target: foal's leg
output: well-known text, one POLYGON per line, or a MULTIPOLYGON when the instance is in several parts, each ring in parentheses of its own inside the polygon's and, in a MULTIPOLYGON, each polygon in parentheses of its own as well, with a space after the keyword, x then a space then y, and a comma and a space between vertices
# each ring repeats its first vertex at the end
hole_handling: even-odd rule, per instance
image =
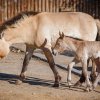
POLYGON ((95 59, 92 59, 92 70, 90 75, 92 83, 94 83, 94 82, 96 78, 96 70, 97 66, 95 62, 95 59))
POLYGON ((98 82, 100 79, 100 61, 99 60, 100 58, 96 58, 98 59, 94 59, 96 66, 98 75, 97 73, 97 75, 93 83, 93 88, 95 88, 97 86, 98 82))
POLYGON ((91 83, 90 83, 88 74, 87 67, 87 60, 85 59, 86 60, 82 60, 82 67, 83 75, 85 76, 86 82, 87 88, 86 86, 86 91, 90 91, 92 88, 91 87, 91 83))
POLYGON ((85 83, 85 77, 82 71, 82 74, 80 78, 75 84, 75 86, 81 86, 84 81, 85 83))
MULTIPOLYGON (((82 74, 80 78, 75 84, 75 86, 81 86, 84 81, 85 83, 85 79, 86 80, 84 75, 82 70, 82 74)), ((88 68, 89 64, 90 59, 88 59, 87 62, 87 66, 88 68)))
POLYGON ((17 83, 15 84, 20 84, 25 78, 25 73, 27 69, 27 67, 31 58, 33 54, 33 51, 36 49, 31 45, 26 45, 26 49, 25 58, 24 59, 22 68, 21 73, 19 78, 21 78, 15 82, 17 83))
POLYGON ((49 65, 52 70, 54 74, 55 80, 55 82, 53 86, 55 87, 59 87, 59 82, 61 79, 61 77, 58 72, 56 68, 55 69, 55 64, 52 53, 51 52, 48 48, 44 48, 42 49, 48 61, 49 65))
POLYGON ((78 60, 74 58, 70 64, 68 66, 68 73, 67 78, 68 86, 72 85, 71 84, 71 71, 74 65, 78 63, 79 61, 78 60))
POLYGON ((100 80, 100 73, 98 73, 93 84, 93 89, 96 88, 97 85, 99 80, 100 80))

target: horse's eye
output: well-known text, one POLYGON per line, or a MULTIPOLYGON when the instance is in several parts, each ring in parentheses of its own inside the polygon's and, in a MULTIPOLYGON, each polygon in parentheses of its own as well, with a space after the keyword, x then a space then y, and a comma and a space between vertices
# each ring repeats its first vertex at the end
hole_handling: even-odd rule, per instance
POLYGON ((58 42, 58 46, 60 44, 59 40, 58 42))

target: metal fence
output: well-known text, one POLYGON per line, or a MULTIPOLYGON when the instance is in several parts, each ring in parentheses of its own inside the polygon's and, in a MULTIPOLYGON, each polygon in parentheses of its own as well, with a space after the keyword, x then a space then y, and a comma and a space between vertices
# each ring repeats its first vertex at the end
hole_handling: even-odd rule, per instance
POLYGON ((96 18, 100 18, 100 0, 0 0, 0 23, 1 23, 6 20, 14 16, 23 11, 33 11, 44 12, 44 11, 48 12, 52 12, 67 11, 80 11, 85 12, 90 14, 94 17, 96 18))

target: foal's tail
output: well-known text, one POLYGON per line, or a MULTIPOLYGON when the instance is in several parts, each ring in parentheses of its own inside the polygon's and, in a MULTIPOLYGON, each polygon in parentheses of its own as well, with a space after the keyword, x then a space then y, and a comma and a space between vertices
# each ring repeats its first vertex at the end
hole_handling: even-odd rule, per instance
POLYGON ((96 39, 96 41, 100 41, 100 19, 95 19, 95 20, 97 27, 98 31, 96 39))

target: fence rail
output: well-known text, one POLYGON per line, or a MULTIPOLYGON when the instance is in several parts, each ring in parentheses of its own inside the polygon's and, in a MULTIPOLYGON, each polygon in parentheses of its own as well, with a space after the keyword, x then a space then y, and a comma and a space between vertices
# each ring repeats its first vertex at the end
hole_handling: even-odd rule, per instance
POLYGON ((33 11, 44 12, 44 11, 48 12, 52 12, 67 11, 80 11, 88 13, 92 15, 92 16, 96 18, 100 18, 100 0, 0 0, 0 23, 1 23, 10 18, 23 11, 33 11))

